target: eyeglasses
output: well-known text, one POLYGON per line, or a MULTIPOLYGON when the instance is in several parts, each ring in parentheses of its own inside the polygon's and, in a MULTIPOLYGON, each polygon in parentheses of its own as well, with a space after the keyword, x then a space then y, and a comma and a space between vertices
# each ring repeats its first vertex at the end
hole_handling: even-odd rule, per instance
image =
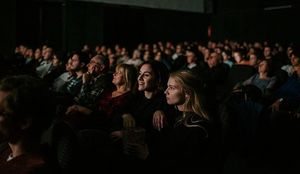
POLYGON ((99 67, 101 66, 101 63, 99 63, 93 60, 90 60, 89 64, 94 64, 99 67))

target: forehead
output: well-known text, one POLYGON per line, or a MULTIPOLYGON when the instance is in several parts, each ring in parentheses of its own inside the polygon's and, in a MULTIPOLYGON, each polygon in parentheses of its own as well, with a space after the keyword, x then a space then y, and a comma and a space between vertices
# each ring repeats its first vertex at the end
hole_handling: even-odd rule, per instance
POLYGON ((300 66, 294 66, 294 70, 296 71, 300 71, 300 66))
POLYGON ((267 64, 267 61, 266 60, 262 60, 259 64, 267 64))
POLYGON ((186 54, 189 55, 194 55, 194 53, 190 51, 187 51, 186 54))
POLYGON ((168 85, 173 86, 177 86, 180 84, 172 77, 170 77, 168 81, 168 85))
POLYGON ((76 54, 74 54, 71 59, 74 60, 79 60, 79 56, 76 54))
POLYGON ((144 72, 145 71, 152 72, 152 68, 150 64, 146 64, 142 65, 142 67, 140 69, 140 71, 144 72))
POLYGON ((99 57, 97 56, 94 57, 90 60, 93 61, 97 63, 100 63, 101 62, 99 57))
POLYGON ((119 66, 118 65, 115 69, 115 72, 124 72, 124 68, 119 66))

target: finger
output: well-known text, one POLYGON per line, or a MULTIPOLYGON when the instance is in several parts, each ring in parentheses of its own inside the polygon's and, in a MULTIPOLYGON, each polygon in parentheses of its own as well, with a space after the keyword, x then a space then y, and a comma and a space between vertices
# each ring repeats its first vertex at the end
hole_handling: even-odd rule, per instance
POLYGON ((160 125, 159 123, 160 128, 163 128, 164 121, 164 117, 162 116, 161 116, 159 121, 160 125))
POLYGON ((152 119, 154 120, 153 123, 153 125, 156 129, 159 128, 158 123, 156 118, 152 119))
POLYGON ((156 123, 155 119, 155 115, 152 120, 152 124, 154 125, 155 128, 156 123))

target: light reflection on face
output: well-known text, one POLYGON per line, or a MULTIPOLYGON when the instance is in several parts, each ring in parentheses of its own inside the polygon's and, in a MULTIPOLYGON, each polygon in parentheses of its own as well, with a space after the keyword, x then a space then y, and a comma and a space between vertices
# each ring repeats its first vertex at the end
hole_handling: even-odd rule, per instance
POLYGON ((138 77, 138 90, 141 91, 150 91, 154 89, 155 85, 154 83, 155 81, 154 74, 151 65, 147 64, 144 64, 140 69, 138 77))
POLYGON ((167 103, 171 105, 180 105, 184 104, 185 100, 185 94, 181 86, 180 85, 174 78, 170 77, 168 81, 167 88, 165 91, 166 99, 167 99, 167 103))

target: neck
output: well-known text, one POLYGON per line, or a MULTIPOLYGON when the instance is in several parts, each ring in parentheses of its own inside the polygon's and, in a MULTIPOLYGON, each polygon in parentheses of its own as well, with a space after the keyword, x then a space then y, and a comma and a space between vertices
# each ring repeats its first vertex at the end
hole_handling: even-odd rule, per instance
POLYGON ((83 72, 81 71, 76 71, 77 78, 81 77, 83 74, 83 72))
POLYGON ((154 94, 154 92, 150 91, 144 91, 144 96, 148 99, 149 99, 153 98, 154 94))
POLYGON ((116 91, 120 92, 124 92, 128 91, 125 87, 124 85, 117 85, 116 88, 117 88, 116 91))
POLYGON ((180 105, 176 105, 178 110, 183 112, 184 110, 185 112, 185 107, 182 105, 184 104, 180 105))
POLYGON ((17 142, 19 143, 13 143, 15 144, 9 143, 10 148, 12 152, 12 157, 14 158, 21 155, 25 153, 25 150, 21 142, 17 142))
POLYGON ((263 73, 259 73, 259 78, 262 79, 266 79, 267 77, 267 73, 261 72, 263 73))

